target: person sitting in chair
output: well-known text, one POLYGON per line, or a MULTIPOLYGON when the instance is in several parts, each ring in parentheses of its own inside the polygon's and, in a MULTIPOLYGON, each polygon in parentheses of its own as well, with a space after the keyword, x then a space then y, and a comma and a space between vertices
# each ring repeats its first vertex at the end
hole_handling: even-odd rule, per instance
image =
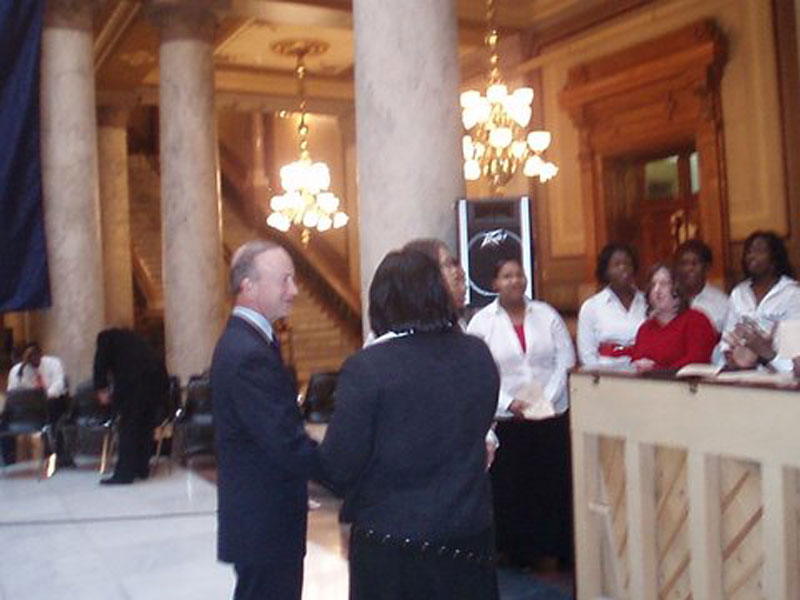
MULTIPOLYGON (((59 426, 59 422, 68 408, 68 391, 67 382, 62 361, 54 356, 44 355, 38 343, 34 341, 29 343, 24 347, 21 361, 13 366, 9 372, 7 388, 9 392, 19 389, 44 389, 48 402, 48 417, 55 430, 56 439, 57 466, 74 466, 71 449, 64 439, 64 433, 59 426)), ((3 457, 7 464, 15 461, 15 446, 13 438, 3 441, 3 457)))

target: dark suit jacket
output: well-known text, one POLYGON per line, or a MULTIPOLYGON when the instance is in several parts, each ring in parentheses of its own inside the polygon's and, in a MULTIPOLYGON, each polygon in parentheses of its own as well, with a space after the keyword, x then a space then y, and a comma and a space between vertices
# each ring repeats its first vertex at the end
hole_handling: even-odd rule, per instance
POLYGON ((168 385, 167 373, 163 363, 155 352, 141 336, 127 329, 111 328, 102 331, 98 334, 93 369, 93 381, 95 389, 107 388, 113 380, 113 400, 116 408, 122 412, 151 410, 162 400, 168 385))
POLYGON ((278 353, 258 329, 243 319, 232 315, 215 349, 211 370, 211 390, 213 403, 218 466, 218 556, 221 561, 239 564, 295 563, 305 552, 307 505, 307 481, 313 472, 316 459, 314 443, 305 435, 295 386, 278 353))
POLYGON ((490 351, 480 339, 458 332, 446 333, 416 334, 375 344, 347 359, 339 378, 333 415, 319 450, 325 477, 345 495, 342 519, 384 533, 422 540, 441 540, 476 534, 490 527, 492 516, 489 479, 485 469, 485 438, 494 416, 500 379, 490 351))

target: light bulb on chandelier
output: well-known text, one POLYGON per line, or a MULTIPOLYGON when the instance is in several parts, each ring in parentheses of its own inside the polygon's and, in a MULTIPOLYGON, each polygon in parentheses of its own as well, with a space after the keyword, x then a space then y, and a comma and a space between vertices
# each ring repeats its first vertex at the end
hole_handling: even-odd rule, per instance
POLYGON ((348 215, 340 209, 340 200, 332 191, 328 191, 331 181, 329 168, 324 162, 312 162, 308 149, 308 129, 305 93, 305 75, 306 69, 304 60, 307 55, 317 55, 326 51, 328 47, 327 43, 311 40, 282 40, 272 45, 272 50, 279 54, 295 56, 297 61, 295 71, 298 81, 300 104, 300 117, 298 129, 300 156, 298 160, 283 166, 280 170, 281 185, 285 193, 274 196, 270 202, 271 212, 266 221, 269 226, 284 232, 288 232, 292 225, 302 227, 301 237, 302 243, 307 245, 310 240, 310 232, 313 228, 320 232, 344 227, 348 221, 348 215))
POLYGON ((497 48, 499 37, 495 24, 495 0, 487 0, 487 28, 486 43, 490 52, 490 73, 485 95, 475 90, 464 91, 460 97, 463 126, 467 132, 462 141, 465 179, 472 181, 487 177, 493 191, 500 191, 521 167, 525 177, 538 177, 542 183, 557 175, 558 167, 553 163, 545 160, 542 155, 551 143, 551 134, 546 131, 527 131, 532 115, 533 88, 521 87, 510 93, 500 74, 497 48))

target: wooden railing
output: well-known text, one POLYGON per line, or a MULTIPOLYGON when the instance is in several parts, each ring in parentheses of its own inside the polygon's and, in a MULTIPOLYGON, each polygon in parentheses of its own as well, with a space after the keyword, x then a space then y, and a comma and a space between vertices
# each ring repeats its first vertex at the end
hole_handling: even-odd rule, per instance
POLYGON ((635 600, 674 598, 701 600, 741 599, 796 600, 800 597, 800 580, 797 471, 800 466, 800 385, 756 386, 579 372, 570 375, 577 599, 588 600, 604 597, 635 600))

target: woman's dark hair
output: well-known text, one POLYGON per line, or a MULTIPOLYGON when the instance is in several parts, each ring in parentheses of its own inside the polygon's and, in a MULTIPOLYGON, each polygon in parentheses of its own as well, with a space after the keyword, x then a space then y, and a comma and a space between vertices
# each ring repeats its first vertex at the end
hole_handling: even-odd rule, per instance
POLYGON ((697 239, 691 239, 680 244, 675 252, 675 260, 679 261, 685 253, 690 253, 695 254, 705 266, 711 265, 713 258, 713 254, 711 248, 701 240, 697 239))
POLYGON ((653 285, 653 278, 658 271, 665 269, 669 273, 672 283, 673 296, 679 300, 678 315, 690 307, 690 300, 677 279, 674 267, 670 263, 660 262, 653 265, 648 269, 647 278, 647 286, 645 292, 645 297, 647 305, 647 315, 651 313, 653 308, 650 302, 650 295, 653 285))
POLYGON ((438 262, 420 251, 412 250, 401 250, 388 253, 381 262, 376 271, 369 289, 369 319, 372 330, 378 337, 390 331, 439 332, 451 330, 457 321, 457 317, 451 296, 442 277, 438 262))
POLYGON ((495 262, 493 270, 492 280, 497 279, 501 270, 506 264, 511 263, 515 263, 523 269, 521 261, 518 257, 503 257, 495 262))
POLYGON ((767 231, 757 230, 749 235, 744 242, 742 257, 742 270, 746 278, 752 277, 747 266, 746 255, 753 243, 758 239, 763 239, 768 245, 772 264, 775 266, 775 271, 778 276, 785 275, 789 277, 794 277, 794 270, 789 260, 788 254, 784 242, 778 235, 771 231, 767 231))
POLYGON ((611 258, 617 252, 622 252, 628 255, 631 260, 633 266, 634 274, 638 272, 639 265, 637 256, 633 248, 626 244, 615 242, 610 242, 604 246, 599 255, 597 260, 597 264, 595 273, 597 281, 601 285, 606 285, 609 283, 606 275, 611 258))
POLYGON ((409 250, 422 252, 434 260, 439 264, 439 256, 441 248, 450 251, 445 244, 440 240, 433 238, 418 238, 410 241, 403 246, 402 251, 409 250))

